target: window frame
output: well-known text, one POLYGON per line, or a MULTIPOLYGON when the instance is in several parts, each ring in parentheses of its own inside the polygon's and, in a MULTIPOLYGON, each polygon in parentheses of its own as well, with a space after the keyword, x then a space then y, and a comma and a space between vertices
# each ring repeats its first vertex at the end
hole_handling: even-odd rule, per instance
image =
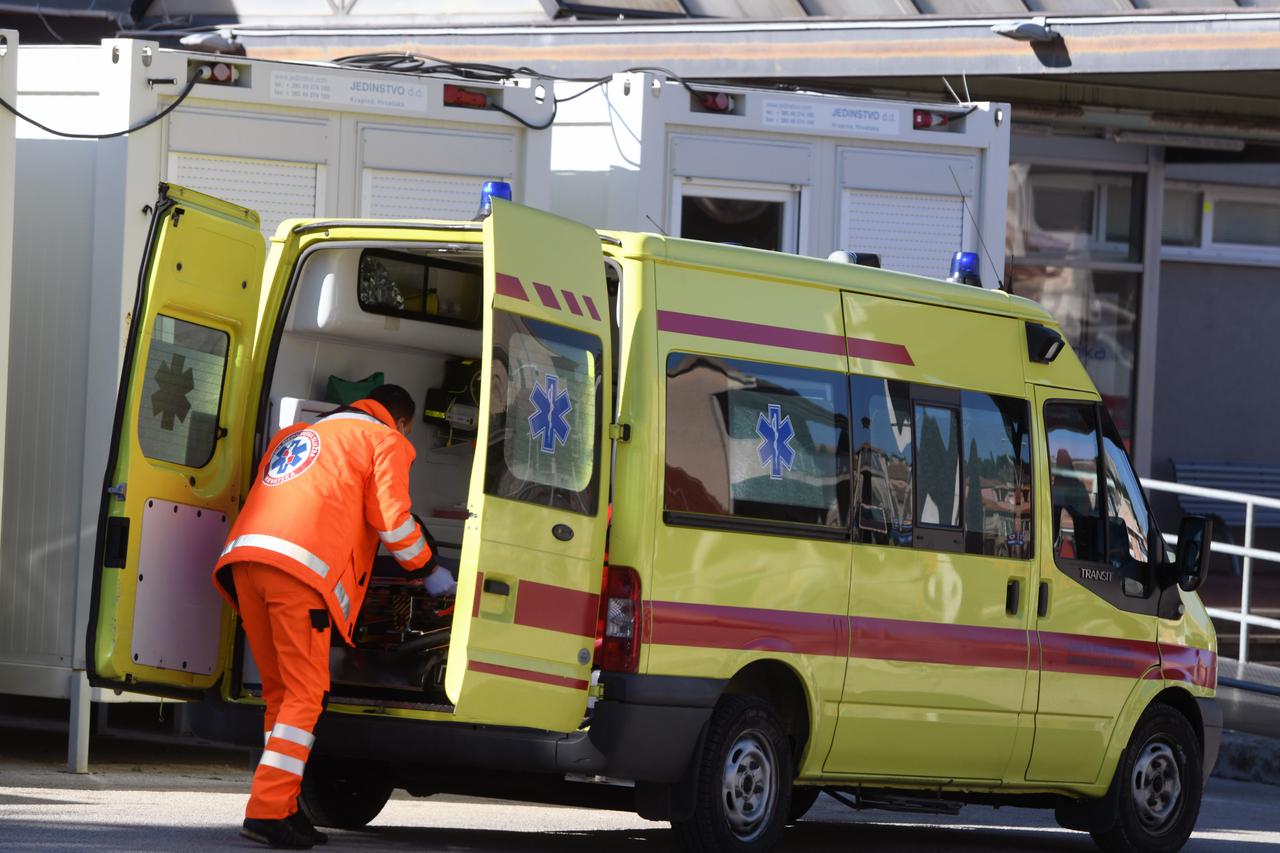
POLYGON ((960 389, 909 383, 910 404, 912 411, 912 483, 914 507, 912 549, 965 553, 964 487, 965 477, 963 418, 960 389), (953 415, 956 432, 957 482, 959 487, 957 512, 959 516, 957 525, 924 523, 920 519, 921 506, 921 479, 919 475, 919 446, 920 420, 918 416, 921 406, 948 411, 953 415))
MULTIPOLYGON (((822 541, 847 542, 851 540, 853 527, 851 507, 843 526, 825 526, 801 522, 773 520, 668 509, 666 501, 666 470, 669 458, 668 447, 669 422, 668 395, 668 378, 669 362, 673 356, 716 359, 790 370, 801 370, 824 375, 830 374, 832 385, 838 389, 843 387, 845 398, 844 417, 848 418, 850 413, 848 373, 820 368, 681 349, 673 349, 666 352, 661 358, 662 392, 662 408, 664 415, 661 461, 663 468, 660 503, 663 522, 666 526, 784 536, 822 541)), ((844 457, 846 464, 852 457, 852 430, 846 430, 844 457)), ((846 466, 846 477, 852 477, 846 466)))
MULTIPOLYGON (((1103 528, 1102 552, 1104 559, 1100 561, 1061 557, 1051 543, 1051 555, 1055 567, 1065 576, 1118 609, 1145 615, 1156 615, 1159 611, 1164 589, 1161 585, 1159 567, 1163 562, 1163 541, 1145 489, 1138 492, 1149 518, 1148 538, 1153 543, 1150 548, 1153 559, 1147 563, 1141 595, 1125 592, 1125 575, 1104 558, 1110 553, 1110 537, 1108 488, 1103 439, 1103 421, 1105 406, 1099 400, 1074 398, 1048 398, 1042 402, 1038 431, 1044 436, 1045 460, 1049 466, 1053 463, 1047 428, 1047 409, 1052 406, 1070 405, 1090 408, 1095 434, 1095 460, 1097 470, 1099 510, 1103 528), (1085 576, 1092 572, 1107 573, 1105 578, 1085 576)), ((1049 513, 1053 513, 1053 503, 1050 495, 1049 513)))
POLYGON ((189 465, 185 462, 149 455, 143 446, 139 416, 145 408, 141 400, 133 418, 134 433, 141 456, 150 463, 173 465, 192 470, 202 470, 212 464, 218 452, 219 444, 226 437, 225 430, 221 423, 226 397, 228 372, 231 366, 234 335, 227 329, 201 322, 173 313, 158 312, 152 319, 151 335, 146 348, 143 369, 144 378, 150 365, 151 355, 151 346, 154 341, 155 324, 161 317, 182 322, 222 334, 226 340, 226 348, 222 357, 223 363, 219 384, 218 405, 215 413, 213 440, 210 445, 208 457, 199 465, 189 465))
POLYGON ((1259 266, 1280 267, 1280 245, 1270 246, 1215 241, 1213 237, 1214 217, 1219 201, 1232 201, 1270 204, 1280 208, 1280 189, 1260 188, 1170 180, 1165 183, 1164 193, 1171 191, 1198 193, 1201 198, 1199 229, 1200 241, 1198 245, 1188 246, 1163 243, 1162 233, 1159 252, 1161 260, 1192 262, 1212 262, 1259 266))
MULTIPOLYGON (((490 312, 490 316, 506 315, 526 324, 530 322, 551 327, 571 335, 592 339, 596 342, 597 372, 595 384, 595 418, 592 427, 592 469, 586 487, 576 491, 518 477, 506 461, 506 439, 496 445, 493 440, 493 425, 490 421, 488 435, 484 436, 483 449, 486 459, 482 492, 485 498, 512 501, 551 510, 568 512, 589 517, 598 515, 601 501, 600 486, 601 472, 604 458, 602 448, 605 416, 612 422, 612 415, 602 411, 604 382, 608 381, 600 367, 606 342, 599 334, 518 313, 495 308, 490 312), (502 468, 509 476, 539 489, 581 496, 590 492, 591 500, 588 508, 581 509, 556 503, 499 493, 493 485, 495 474, 495 461, 492 457, 495 447, 501 447, 502 468)), ((491 372, 497 345, 496 339, 484 358, 484 363, 491 372)), ((504 416, 509 416, 509 408, 504 416)))

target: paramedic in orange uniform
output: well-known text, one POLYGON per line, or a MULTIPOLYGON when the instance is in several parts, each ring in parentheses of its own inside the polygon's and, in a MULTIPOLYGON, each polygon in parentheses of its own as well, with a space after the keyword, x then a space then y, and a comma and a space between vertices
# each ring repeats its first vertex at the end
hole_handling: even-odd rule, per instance
POLYGON ((435 561, 425 533, 410 512, 409 470, 416 453, 407 438, 417 410, 410 395, 400 386, 382 385, 360 401, 331 413, 312 425, 297 423, 274 436, 214 571, 214 584, 240 614, 248 641, 260 671, 265 704, 264 751, 254 777, 241 835, 275 847, 303 849, 326 840, 298 810, 297 801, 305 764, 314 741, 313 732, 329 687, 330 625, 349 643, 380 541, 407 572, 422 570, 435 561))

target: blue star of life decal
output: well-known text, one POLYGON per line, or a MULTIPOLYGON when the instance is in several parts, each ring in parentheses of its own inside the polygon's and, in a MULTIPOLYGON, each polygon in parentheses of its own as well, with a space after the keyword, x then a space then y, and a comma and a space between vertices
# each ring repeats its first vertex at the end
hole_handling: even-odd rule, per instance
POLYGON ((782 417, 780 404, 769 403, 767 410, 767 416, 763 413, 759 414, 755 432, 761 441, 757 448, 761 466, 767 470, 771 479, 782 479, 784 469, 788 471, 792 469, 796 453, 791 444, 795 435, 790 416, 782 417))
POLYGON ((559 389, 559 378, 553 374, 546 374, 545 384, 536 385, 530 395, 530 400, 536 410, 529 417, 529 421, 532 437, 536 439, 540 437, 539 450, 544 453, 555 454, 557 444, 564 445, 568 440, 571 429, 567 416, 572 409, 572 405, 568 391, 559 389))

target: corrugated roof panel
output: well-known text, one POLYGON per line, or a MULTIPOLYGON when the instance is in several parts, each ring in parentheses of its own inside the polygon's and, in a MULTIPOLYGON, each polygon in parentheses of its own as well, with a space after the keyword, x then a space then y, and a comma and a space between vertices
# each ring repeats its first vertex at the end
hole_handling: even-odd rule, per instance
POLYGON ((810 16, 826 16, 856 19, 866 18, 909 16, 917 15, 918 11, 911 0, 799 0, 810 16))
MULTIPOLYGON (((598 11, 602 12, 616 10, 621 14, 632 12, 663 14, 678 16, 684 15, 686 10, 680 0, 556 0, 555 5, 570 13, 581 10, 589 9, 593 12, 598 11)), ((475 0, 468 0, 468 5, 473 5, 475 0)))
POLYGON ((1076 14, 1087 14, 1121 12, 1128 12, 1133 11, 1134 7, 1131 0, 1023 0, 1030 11, 1041 13, 1076 14))
POLYGON ((799 0, 683 0, 683 5, 690 14, 729 18, 806 18, 806 13, 799 0))
POLYGON ((921 14, 957 17, 969 17, 1014 14, 1027 14, 1027 9, 1022 0, 915 0, 915 4, 921 14))
POLYGON ((1145 9, 1158 10, 1166 12, 1193 12, 1224 9, 1239 9, 1238 3, 1234 0, 1133 0, 1135 7, 1139 9, 1145 9))

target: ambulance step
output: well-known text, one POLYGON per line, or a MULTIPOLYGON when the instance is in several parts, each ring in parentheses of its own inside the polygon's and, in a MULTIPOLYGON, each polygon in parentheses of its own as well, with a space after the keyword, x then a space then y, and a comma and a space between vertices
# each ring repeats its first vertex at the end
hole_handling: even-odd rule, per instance
POLYGON ((902 793, 870 789, 838 789, 828 788, 824 791, 834 799, 854 810, 876 810, 922 814, 957 815, 963 806, 962 802, 944 799, 940 797, 914 796, 902 793))

